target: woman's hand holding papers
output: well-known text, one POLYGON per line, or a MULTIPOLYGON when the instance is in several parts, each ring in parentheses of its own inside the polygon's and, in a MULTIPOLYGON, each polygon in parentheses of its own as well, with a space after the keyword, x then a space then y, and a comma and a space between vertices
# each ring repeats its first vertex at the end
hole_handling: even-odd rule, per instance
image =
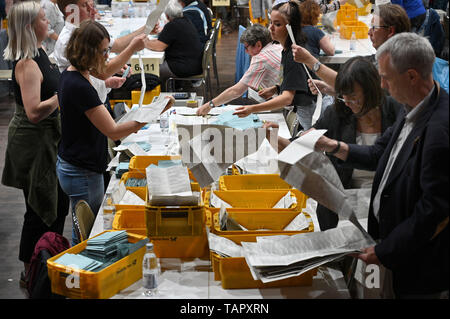
POLYGON ((329 85, 323 81, 319 80, 314 80, 308 79, 308 85, 312 94, 317 95, 318 93, 317 89, 319 89, 322 94, 334 95, 334 88, 329 85))
POLYGON ((119 88, 123 85, 126 80, 126 78, 119 77, 115 76, 111 76, 113 77, 110 77, 105 80, 105 84, 107 88, 111 88, 115 89, 119 88))
POLYGON ((146 47, 147 40, 148 41, 149 41, 146 34, 140 34, 132 39, 129 45, 133 50, 135 52, 142 50, 146 47))
POLYGON ((298 45, 293 44, 291 47, 293 53, 294 61, 299 63, 303 63, 309 66, 314 64, 317 60, 308 50, 298 45))
POLYGON ((161 113, 161 114, 165 112, 171 108, 175 103, 175 98, 172 96, 167 96, 164 98, 169 99, 169 101, 166 106, 161 113))

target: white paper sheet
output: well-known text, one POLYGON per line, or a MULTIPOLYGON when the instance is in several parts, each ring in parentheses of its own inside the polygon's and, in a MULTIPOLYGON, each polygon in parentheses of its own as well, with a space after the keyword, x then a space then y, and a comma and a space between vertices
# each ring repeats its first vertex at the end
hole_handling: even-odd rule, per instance
POLYGON ((301 136, 289 144, 279 155, 278 160, 293 165, 307 155, 314 152, 314 146, 319 138, 328 130, 312 130, 309 132, 301 136))
POLYGON ((146 35, 149 35, 154 28, 160 17, 163 12, 164 12, 165 8, 169 2, 169 0, 160 0, 159 4, 157 6, 150 14, 147 19, 144 31, 146 35))
POLYGON ((142 123, 150 123, 156 120, 167 105, 170 99, 162 98, 150 104, 139 107, 135 109, 134 108, 129 112, 124 115, 117 123, 132 121, 136 121, 142 123))
POLYGON ((251 99, 252 99, 259 103, 262 103, 266 101, 263 97, 259 96, 258 92, 249 87, 248 90, 248 98, 251 99))

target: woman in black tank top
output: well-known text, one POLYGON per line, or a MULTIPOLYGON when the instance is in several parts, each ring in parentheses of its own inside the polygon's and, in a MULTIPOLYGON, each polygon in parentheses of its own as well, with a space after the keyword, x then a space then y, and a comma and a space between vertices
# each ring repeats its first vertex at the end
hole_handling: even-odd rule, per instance
POLYGON ((25 283, 32 256, 36 243, 44 233, 49 231, 56 232, 62 235, 63 231, 65 218, 68 212, 69 202, 67 197, 60 188, 56 175, 56 161, 57 147, 61 134, 61 127, 56 92, 60 75, 57 67, 51 64, 47 55, 41 45, 42 41, 47 38, 48 21, 43 10, 37 2, 30 1, 15 4, 10 10, 8 25, 8 36, 9 42, 4 54, 5 59, 13 61, 13 70, 12 75, 16 104, 16 109, 8 130, 8 143, 5 156, 5 164, 2 179, 4 185, 22 189, 25 197, 26 210, 21 237, 19 259, 24 262, 25 270, 21 276, 21 284, 25 283))

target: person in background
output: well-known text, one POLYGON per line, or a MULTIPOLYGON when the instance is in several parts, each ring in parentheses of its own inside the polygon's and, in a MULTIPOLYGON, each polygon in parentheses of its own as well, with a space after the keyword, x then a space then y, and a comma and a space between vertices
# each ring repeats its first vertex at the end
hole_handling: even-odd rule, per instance
MULTIPOLYGON (((302 135, 314 129, 327 129, 325 136, 349 143, 361 145, 373 145, 375 141, 386 129, 394 124, 398 116, 403 114, 401 105, 385 94, 381 87, 381 80, 377 70, 371 62, 362 57, 353 57, 342 65, 336 79, 335 103, 326 109, 322 115, 310 130, 302 133, 302 135)), ((340 167, 338 160, 334 156, 328 155, 340 178, 345 189, 371 188, 374 172, 360 170, 349 167, 340 167)), ((337 226, 339 220, 338 215, 319 204, 317 208, 317 213, 320 229, 323 231, 337 226)), ((278 151, 282 151, 294 138, 289 139, 278 137, 278 151)), ((277 123, 265 123, 265 127, 277 127, 277 123)))
POLYGON ((241 96, 250 88, 256 91, 261 89, 273 87, 278 83, 278 78, 280 70, 281 54, 282 49, 281 45, 273 43, 269 30, 265 27, 259 24, 254 24, 246 29, 241 35, 240 42, 244 44, 247 53, 252 57, 250 65, 245 73, 238 83, 228 88, 215 98, 198 108, 197 115, 206 115, 212 108, 229 102, 241 96))
MULTIPOLYGON (((126 79, 112 75, 120 72, 124 66, 128 61, 133 53, 144 48, 146 38, 143 27, 125 36, 116 39, 111 45, 111 51, 119 54, 108 62, 103 74, 92 74, 92 81, 98 92, 100 98, 104 103, 107 102, 107 95, 111 88, 118 88, 122 86, 126 79)), ((53 55, 61 73, 65 69, 71 64, 66 57, 66 47, 72 33, 82 21, 92 18, 90 0, 57 0, 59 8, 65 17, 65 25, 56 43, 53 55)))
POLYGON ((57 148, 61 134, 61 123, 58 109, 57 90, 60 74, 57 68, 51 63, 42 45, 43 41, 48 37, 48 21, 43 10, 36 1, 18 2, 9 10, 8 29, 8 44, 3 55, 6 60, 13 61, 12 80, 16 105, 14 115, 9 124, 8 131, 8 141, 5 154, 5 162, 2 178, 2 184, 23 190, 26 210, 21 235, 19 250, 19 260, 24 263, 24 270, 21 274, 21 286, 26 285, 26 275, 29 269, 31 259, 36 243, 45 232, 51 231, 62 235, 66 216, 69 210, 69 201, 59 185, 56 173, 56 164, 57 148))
POLYGON ((203 47, 209 38, 212 27, 212 21, 211 16, 208 9, 204 3, 200 1, 190 0, 177 0, 183 8, 183 16, 187 17, 191 21, 195 27, 199 35, 200 40, 203 46, 203 47))
POLYGON ((435 52, 436 56, 441 57, 441 53, 443 49, 445 41, 445 35, 444 28, 440 21, 440 17, 438 13, 432 8, 428 8, 426 11, 425 18, 420 26, 414 26, 411 31, 416 33, 421 36, 428 38, 435 52))
POLYGON ((406 116, 400 117, 392 127, 385 131, 373 146, 349 144, 323 136, 319 138, 315 146, 317 151, 331 152, 342 161, 342 165, 360 169, 375 170, 369 209, 368 232, 378 244, 367 248, 357 257, 368 264, 382 265, 381 270, 386 270, 384 292, 399 299, 413 299, 448 298, 449 282, 449 199, 448 195, 449 183, 449 95, 433 80, 432 69, 435 58, 434 50, 428 40, 413 33, 401 33, 392 37, 377 49, 377 57, 382 86, 396 100, 404 105, 406 116), (392 283, 392 292, 388 287, 392 283))
MULTIPOLYGON (((147 48, 156 51, 165 51, 165 61, 160 66, 161 91, 165 93, 168 89, 165 82, 171 77, 186 77, 196 75, 202 73, 202 64, 203 48, 198 33, 193 25, 188 18, 184 16, 181 5, 175 0, 170 0, 164 11, 169 21, 158 35, 158 39, 149 40, 146 45, 147 48)), ((169 88, 170 92, 174 91, 174 88, 169 88)))
POLYGON ((292 0, 291 1, 273 6, 271 14, 271 22, 269 29, 272 39, 278 42, 283 46, 281 62, 281 67, 282 81, 280 86, 275 86, 258 91, 260 96, 267 99, 278 93, 278 96, 259 104, 251 105, 247 105, 236 108, 234 114, 240 117, 245 117, 252 113, 270 110, 280 109, 286 106, 292 105, 295 107, 298 121, 301 126, 301 129, 306 130, 311 128, 312 118, 315 108, 315 98, 308 87, 307 81, 308 77, 306 71, 302 65, 294 62, 291 46, 292 42, 288 34, 287 24, 291 25, 294 35, 296 43, 305 46, 306 40, 301 28, 302 20, 298 1, 292 0))
POLYGON ((49 21, 49 37, 45 40, 43 44, 45 48, 48 55, 49 55, 53 52, 55 44, 58 38, 58 37, 64 26, 64 17, 62 13, 59 9, 57 5, 57 0, 41 0, 41 5, 45 12, 46 16, 49 21))
MULTIPOLYGON (((69 197, 73 209, 79 200, 85 200, 96 215, 101 205, 104 193, 104 184, 103 173, 106 169, 107 163, 107 137, 113 140, 118 140, 142 128, 146 124, 133 121, 117 124, 103 104, 90 80, 90 72, 102 73, 109 53, 110 39, 108 32, 100 23, 87 19, 81 23, 79 28, 74 30, 67 46, 67 57, 71 64, 61 75, 58 90, 58 99, 61 110, 62 136, 58 151, 58 155, 56 167, 58 178, 64 191, 69 197)), ((76 232, 73 232, 72 244, 77 244, 76 232)))
POLYGON ((426 10, 425 8, 422 0, 392 0, 391 3, 393 4, 397 4, 404 8, 410 20, 411 28, 412 29, 417 29, 422 25, 426 15, 426 10))
MULTIPOLYGON (((387 40, 396 34, 410 31, 410 26, 409 19, 405 11, 401 6, 388 3, 378 6, 374 10, 368 35, 372 42, 373 47, 377 49, 387 40)), ((337 74, 337 72, 325 65, 320 64, 317 58, 312 55, 306 50, 299 46, 293 46, 293 53, 295 61, 299 63, 305 63, 310 69, 315 65, 319 64, 316 74, 322 80, 313 80, 318 89, 323 93, 333 95, 334 93, 334 84, 337 74)), ((316 90, 311 80, 307 80, 310 88, 314 94, 317 94, 316 90)), ((375 55, 370 57, 372 62, 376 65, 375 55)))
POLYGON ((323 31, 316 27, 317 23, 318 23, 320 14, 321 14, 319 5, 313 0, 305 0, 300 5, 300 9, 302 17, 302 30, 305 34, 307 38, 306 48, 316 57, 319 57, 320 52, 321 48, 325 54, 329 56, 333 56, 335 52, 335 47, 331 40, 330 36, 326 35, 323 31))
MULTIPOLYGON (((340 9, 341 5, 343 5, 348 1, 346 0, 334 0, 330 1, 326 0, 314 0, 319 6, 322 14, 325 14, 330 12, 337 11, 340 9)), ((275 0, 273 4, 273 6, 277 5, 281 3, 288 2, 288 0, 275 0)))

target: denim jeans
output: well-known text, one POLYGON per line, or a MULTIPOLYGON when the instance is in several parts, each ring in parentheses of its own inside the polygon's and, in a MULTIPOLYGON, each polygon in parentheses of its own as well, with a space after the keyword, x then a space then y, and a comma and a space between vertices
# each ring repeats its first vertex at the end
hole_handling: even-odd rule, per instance
MULTIPOLYGON (((97 215, 103 200, 104 192, 104 179, 103 174, 95 172, 82 168, 76 166, 69 163, 58 156, 56 166, 57 174, 61 187, 65 193, 69 196, 73 215, 75 212, 75 205, 80 200, 85 200, 89 205, 94 215, 97 215)), ((78 240, 75 229, 73 224, 72 229, 72 245, 78 244, 78 240)))
POLYGON ((312 121, 312 117, 314 113, 316 104, 314 102, 313 104, 304 106, 296 106, 297 110, 296 111, 298 121, 302 128, 301 129, 305 131, 309 129, 311 127, 312 121))

